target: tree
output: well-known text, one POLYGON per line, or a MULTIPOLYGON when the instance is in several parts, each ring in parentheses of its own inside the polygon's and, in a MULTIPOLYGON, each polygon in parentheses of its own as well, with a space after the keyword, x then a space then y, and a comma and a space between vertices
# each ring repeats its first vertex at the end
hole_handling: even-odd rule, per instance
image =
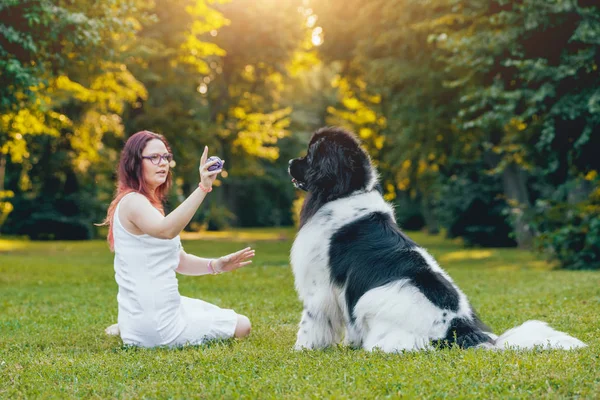
POLYGON ((457 122, 461 129, 474 135, 487 164, 503 177, 505 195, 513 207, 516 223, 516 238, 520 245, 526 247, 530 245, 532 234, 524 217, 534 198, 529 181, 533 179, 556 186, 592 169, 597 170, 599 166, 590 154, 599 144, 600 113, 598 107, 600 76, 597 71, 600 27, 600 12, 590 2, 525 0, 518 2, 494 1, 454 2, 454 8, 460 11, 448 26, 448 38, 442 45, 446 52, 446 62, 456 77, 452 85, 461 88, 461 109, 457 122))
POLYGON ((431 210, 435 200, 434 184, 440 170, 447 162, 452 152, 461 150, 457 143, 457 131, 451 122, 457 106, 449 100, 456 96, 456 89, 444 87, 444 80, 448 78, 443 65, 436 57, 435 39, 439 30, 432 22, 448 8, 445 1, 424 2, 407 0, 394 2, 374 1, 364 5, 359 2, 343 3, 328 1, 318 3, 315 7, 325 38, 321 51, 325 59, 342 63, 340 93, 346 93, 340 104, 341 108, 331 108, 332 114, 349 122, 368 146, 380 165, 385 181, 386 197, 391 200, 399 193, 410 193, 412 198, 419 198, 430 232, 437 232, 437 221, 431 210))
POLYGON ((170 2, 157 2, 153 9, 158 22, 147 24, 140 33, 136 52, 129 60, 130 67, 145 85, 149 93, 148 99, 127 111, 127 131, 149 129, 164 134, 172 145, 177 161, 177 191, 181 195, 190 191, 196 182, 199 157, 205 144, 226 161, 226 172, 215 184, 224 186, 202 210, 195 222, 208 221, 211 228, 234 222, 234 215, 247 214, 237 222, 247 224, 265 224, 267 219, 257 216, 270 212, 271 208, 289 208, 293 194, 291 187, 281 185, 286 167, 280 164, 278 142, 289 134, 291 108, 283 104, 283 90, 290 76, 288 67, 304 36, 303 17, 297 10, 298 2, 289 0, 276 5, 268 1, 209 2, 202 0, 192 0, 174 5, 170 2), (258 186, 266 185, 256 194, 264 199, 254 203, 263 204, 263 211, 243 209, 250 199, 241 195, 251 177, 258 186), (282 203, 268 205, 273 196, 257 194, 260 192, 284 192, 282 203), (277 174, 279 185, 275 191, 271 174, 277 174))
MULTIPOLYGON (((33 200, 44 191, 45 181, 29 175, 33 161, 46 154, 33 152, 34 148, 42 152, 54 152, 58 146, 68 151, 68 157, 64 159, 66 171, 85 171, 97 159, 99 140, 106 131, 120 132, 120 115, 124 103, 145 95, 144 89, 120 61, 119 49, 135 33, 139 2, 128 0, 108 4, 82 0, 77 2, 23 1, 9 0, 0 5, 0 109, 0 193, 5 185, 6 179, 10 178, 11 194, 17 190, 11 202, 26 199, 33 200), (51 142, 49 146, 36 145, 51 142)), ((58 183, 65 185, 69 178, 57 170, 58 183)), ((61 193, 59 184, 54 193, 61 193)))

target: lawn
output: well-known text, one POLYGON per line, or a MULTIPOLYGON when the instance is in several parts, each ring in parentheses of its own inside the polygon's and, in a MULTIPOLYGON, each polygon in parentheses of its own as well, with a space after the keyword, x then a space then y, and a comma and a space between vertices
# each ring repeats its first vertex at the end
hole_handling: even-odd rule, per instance
POLYGON ((600 398, 600 272, 558 272, 532 254, 512 249, 463 249, 458 243, 414 232, 410 236, 430 250, 468 296, 484 321, 498 333, 530 319, 542 319, 591 345, 579 351, 493 351, 452 349, 417 353, 395 354, 369 353, 340 346, 321 351, 291 351, 302 308, 294 289, 288 257, 293 230, 249 230, 210 235, 200 234, 184 237, 185 251, 203 256, 217 256, 252 244, 258 254, 252 267, 219 276, 180 277, 180 293, 200 298, 247 315, 254 324, 250 338, 175 349, 137 349, 123 346, 119 338, 105 336, 103 329, 117 320, 116 290, 111 255, 104 242, 34 242, 0 239, 0 398, 50 398, 81 397, 120 398, 394 398, 402 396, 413 398, 600 398))

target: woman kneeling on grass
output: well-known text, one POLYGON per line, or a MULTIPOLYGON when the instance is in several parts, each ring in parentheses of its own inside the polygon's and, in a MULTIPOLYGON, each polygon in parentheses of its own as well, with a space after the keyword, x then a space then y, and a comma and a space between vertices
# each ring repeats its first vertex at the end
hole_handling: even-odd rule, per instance
POLYGON ((182 204, 165 217, 162 204, 171 184, 170 164, 172 157, 169 146, 163 136, 147 131, 141 131, 130 137, 126 143, 121 155, 118 170, 118 183, 117 192, 109 208, 104 224, 109 226, 108 241, 115 254, 114 265, 116 281, 118 285, 118 323, 107 328, 107 334, 120 335, 124 343, 145 347, 199 344, 208 340, 247 336, 250 332, 250 322, 247 317, 200 300, 179 295, 176 272, 186 275, 205 275, 231 271, 251 263, 250 259, 254 256, 254 250, 247 248, 214 260, 201 258, 186 253, 181 246, 179 234, 190 221, 208 193, 221 169, 211 171, 207 169, 219 161, 206 162, 208 150, 205 146, 200 163, 200 181, 198 187, 182 204))

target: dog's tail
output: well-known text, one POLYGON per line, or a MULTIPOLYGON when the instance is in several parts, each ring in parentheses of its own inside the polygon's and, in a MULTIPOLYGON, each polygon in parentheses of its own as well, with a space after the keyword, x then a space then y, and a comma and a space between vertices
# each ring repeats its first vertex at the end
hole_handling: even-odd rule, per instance
POLYGON ((588 346, 578 339, 567 334, 556 330, 552 328, 545 322, 534 320, 529 320, 521 325, 507 331, 497 338, 491 335, 494 340, 494 346, 489 346, 498 349, 516 348, 519 349, 531 349, 535 347, 539 347, 545 349, 559 349, 570 350, 588 346))

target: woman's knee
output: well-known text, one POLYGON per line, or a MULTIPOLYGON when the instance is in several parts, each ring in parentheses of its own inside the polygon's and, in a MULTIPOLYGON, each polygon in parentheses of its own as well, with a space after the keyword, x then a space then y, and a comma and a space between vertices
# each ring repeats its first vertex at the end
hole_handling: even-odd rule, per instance
POLYGON ((250 321, 246 316, 242 315, 238 315, 238 318, 235 331, 235 337, 240 338, 241 338, 245 337, 249 335, 251 330, 251 325, 250 321))

